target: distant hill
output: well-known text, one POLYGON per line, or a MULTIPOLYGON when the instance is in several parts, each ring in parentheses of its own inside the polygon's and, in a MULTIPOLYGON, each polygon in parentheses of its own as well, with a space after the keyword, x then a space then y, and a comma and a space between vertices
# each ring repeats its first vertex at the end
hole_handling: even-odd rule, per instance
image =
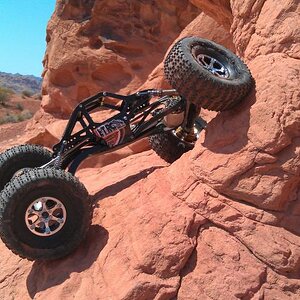
POLYGON ((22 75, 17 73, 15 74, 0 72, 0 87, 4 87, 12 90, 16 93, 21 93, 24 91, 28 91, 32 93, 33 94, 40 93, 41 91, 42 78, 31 75, 22 75))

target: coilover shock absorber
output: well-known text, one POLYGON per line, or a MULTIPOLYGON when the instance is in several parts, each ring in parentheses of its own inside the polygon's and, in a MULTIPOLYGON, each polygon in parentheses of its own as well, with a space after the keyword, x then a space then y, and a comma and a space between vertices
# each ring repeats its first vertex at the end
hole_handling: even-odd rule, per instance
POLYGON ((197 139, 197 132, 195 132, 195 126, 194 126, 196 118, 199 116, 201 110, 201 106, 188 101, 186 101, 186 108, 185 113, 184 120, 181 126, 177 129, 175 133, 177 137, 186 142, 190 143, 194 143, 197 139))

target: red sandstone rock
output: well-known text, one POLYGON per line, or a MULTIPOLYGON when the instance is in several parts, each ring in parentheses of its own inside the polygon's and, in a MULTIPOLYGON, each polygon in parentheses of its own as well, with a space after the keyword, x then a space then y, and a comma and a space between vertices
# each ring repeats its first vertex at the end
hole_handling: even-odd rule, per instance
POLYGON ((259 290, 267 275, 266 270, 266 266, 256 259, 242 243, 237 239, 224 230, 217 227, 211 224, 202 227, 195 250, 188 263, 182 271, 183 278, 178 297, 180 299, 252 299, 259 290))
POLYGON ((215 19, 218 23, 222 25, 227 29, 229 29, 232 23, 233 19, 231 7, 231 4, 229 0, 213 0, 209 1, 203 0, 190 0, 191 3, 200 8, 208 15, 215 19))
POLYGON ((44 111, 55 113, 69 114, 76 103, 94 93, 105 90, 113 92, 133 92, 145 81, 152 70, 162 59, 168 47, 184 27, 197 16, 200 11, 186 0, 177 0, 172 2, 156 0, 151 2, 105 1, 92 1, 86 4, 79 0, 66 2, 59 0, 56 6, 56 10, 48 25, 47 32, 48 45, 44 61, 43 99, 42 104, 44 111))
POLYGON ((192 21, 195 10, 185 1, 156 1, 153 6, 142 2, 131 6, 129 11, 127 1, 70 1, 64 6, 60 0, 48 28, 48 47, 45 59, 45 72, 43 106, 45 111, 57 114, 55 118, 42 110, 27 127, 28 133, 21 140, 38 138, 39 133, 45 143, 58 138, 61 125, 58 112, 67 114, 81 97, 105 87, 106 81, 116 91, 131 91, 139 87, 164 87, 161 59, 170 43, 181 35, 198 35, 215 40, 236 51, 247 62, 256 81, 256 90, 237 108, 221 114, 203 112, 210 121, 206 133, 201 136, 194 149, 169 167, 151 151, 127 156, 128 151, 123 160, 113 163, 119 156, 99 160, 98 168, 83 168, 78 174, 94 197, 96 206, 92 226, 86 242, 73 254, 58 261, 46 263, 30 263, 15 256, 0 242, 2 257, 0 264, 0 294, 3 299, 15 298, 118 299, 250 299, 298 299, 300 295, 300 189, 299 56, 299 3, 295 0, 277 2, 269 0, 261 1, 217 1, 193 0, 192 2, 231 32, 227 33, 210 18, 202 14, 192 21), (114 30, 109 29, 126 16, 132 11, 130 23, 114 30), (104 74, 112 75, 117 70, 114 86, 104 78, 104 74), (134 37, 128 36, 125 44, 119 39, 132 29, 134 37), (111 38, 102 38, 110 33, 111 38))

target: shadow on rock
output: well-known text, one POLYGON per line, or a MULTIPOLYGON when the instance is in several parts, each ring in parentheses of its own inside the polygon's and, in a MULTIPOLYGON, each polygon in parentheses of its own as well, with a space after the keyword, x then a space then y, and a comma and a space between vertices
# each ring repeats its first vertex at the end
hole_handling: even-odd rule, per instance
POLYGON ((247 144, 249 140, 248 136, 248 132, 250 125, 250 111, 251 107, 256 101, 256 91, 254 88, 251 93, 242 103, 238 105, 234 108, 230 110, 226 111, 220 113, 208 123, 206 130, 206 137, 203 146, 211 151, 216 153, 229 154, 237 152, 243 148, 247 144))
POLYGON ((183 269, 180 271, 180 275, 181 279, 183 278, 194 271, 197 265, 197 248, 196 246, 192 253, 183 269))
POLYGON ((122 180, 104 188, 92 196, 92 200, 93 202, 97 202, 102 200, 107 197, 113 196, 117 194, 128 187, 142 179, 146 178, 146 177, 157 169, 163 168, 165 166, 157 166, 155 167, 147 168, 147 169, 125 178, 122 180))
POLYGON ((92 225, 85 240, 76 251, 65 257, 57 260, 41 262, 43 261, 35 261, 26 281, 28 292, 31 298, 34 298, 36 294, 47 289, 60 284, 70 277, 70 274, 75 272, 79 273, 89 268, 96 260, 101 251, 107 243, 109 235, 107 230, 98 225, 92 225))

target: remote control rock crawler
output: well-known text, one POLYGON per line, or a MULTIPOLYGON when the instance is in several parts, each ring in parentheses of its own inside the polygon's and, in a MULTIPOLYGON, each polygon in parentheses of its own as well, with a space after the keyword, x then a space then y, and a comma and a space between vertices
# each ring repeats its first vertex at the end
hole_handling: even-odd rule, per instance
POLYGON ((223 111, 234 107, 251 91, 254 81, 247 67, 234 53, 211 41, 195 37, 188 37, 180 40, 172 47, 165 60, 164 67, 165 75, 174 90, 145 90, 126 96, 105 92, 101 92, 81 102, 72 113, 60 142, 53 147, 53 153, 39 145, 23 145, 14 147, 0 154, 0 235, 2 240, 10 250, 21 257, 31 260, 47 260, 54 259, 67 255, 77 247, 85 237, 92 219, 92 205, 87 190, 74 175, 82 161, 93 154, 115 150, 147 136, 155 152, 168 162, 172 162, 192 148, 207 123, 199 117, 201 107, 216 111, 223 111), (95 122, 90 113, 100 108, 104 108, 116 111, 115 115, 101 123, 95 122), (116 99, 113 103, 112 98, 116 99))

